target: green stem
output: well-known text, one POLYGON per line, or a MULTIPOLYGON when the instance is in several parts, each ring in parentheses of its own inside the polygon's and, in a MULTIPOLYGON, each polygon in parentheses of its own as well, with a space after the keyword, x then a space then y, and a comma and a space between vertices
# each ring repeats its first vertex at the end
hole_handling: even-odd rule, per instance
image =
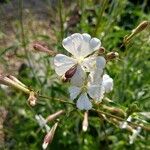
POLYGON ((103 0, 101 6, 100 12, 99 13, 97 22, 94 33, 94 36, 97 36, 98 29, 99 29, 102 17, 103 14, 106 8, 107 4, 107 0, 103 0))
POLYGON ((76 105, 74 103, 67 101, 57 98, 47 97, 49 96, 38 95, 38 97, 46 99, 53 99, 60 102, 65 103, 71 104, 72 105, 76 105))
POLYGON ((120 121, 124 121, 128 122, 129 124, 134 127, 140 127, 145 130, 150 131, 150 127, 148 127, 138 124, 131 122, 129 122, 128 121, 123 119, 123 118, 110 114, 106 112, 104 112, 100 110, 91 109, 93 110, 91 111, 97 112, 99 114, 103 114, 109 117, 114 118, 120 121))

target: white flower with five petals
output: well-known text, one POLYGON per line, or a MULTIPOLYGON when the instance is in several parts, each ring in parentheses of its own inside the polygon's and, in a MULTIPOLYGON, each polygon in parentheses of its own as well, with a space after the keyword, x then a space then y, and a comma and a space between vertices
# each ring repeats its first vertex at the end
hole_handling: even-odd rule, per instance
POLYGON ((70 53, 72 54, 72 57, 69 57, 65 55, 61 54, 57 54, 54 59, 55 70, 58 75, 61 76, 65 75, 66 72, 71 68, 76 65, 77 65, 76 75, 80 74, 81 76, 83 73, 83 77, 85 71, 87 72, 91 71, 91 70, 96 59, 96 56, 90 56, 92 53, 100 48, 101 44, 100 40, 96 38, 91 38, 91 36, 90 35, 86 33, 82 34, 78 33, 75 33, 68 37, 63 40, 62 44, 65 49, 70 53))
POLYGON ((77 104, 76 104, 79 109, 84 110, 82 109, 88 110, 92 108, 92 104, 90 100, 91 99, 101 102, 101 101, 104 96, 105 89, 103 85, 103 81, 104 82, 102 77, 104 66, 105 68, 106 61, 104 57, 100 56, 98 58, 97 56, 95 70, 90 72, 90 73, 87 80, 86 79, 85 80, 86 76, 75 75, 76 78, 73 77, 73 80, 71 81, 73 86, 72 86, 69 88, 70 98, 73 100, 77 98, 78 96, 77 104), (82 80, 86 82, 79 82, 77 81, 82 81, 82 80))

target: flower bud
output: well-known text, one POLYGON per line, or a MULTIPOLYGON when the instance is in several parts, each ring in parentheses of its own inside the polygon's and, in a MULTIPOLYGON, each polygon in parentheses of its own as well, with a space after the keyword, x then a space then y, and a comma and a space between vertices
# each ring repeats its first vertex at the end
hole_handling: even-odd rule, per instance
POLYGON ((150 23, 150 22, 146 21, 144 21, 140 23, 132 32, 134 34, 136 34, 142 31, 148 27, 150 23))
POLYGON ((17 83, 21 85, 21 86, 28 87, 26 85, 21 82, 15 77, 11 75, 8 75, 7 77, 17 83))
POLYGON ((122 109, 114 107, 110 107, 110 106, 103 105, 103 108, 110 112, 110 113, 121 117, 125 117, 126 114, 125 113, 122 109))
POLYGON ((56 53, 48 48, 44 43, 40 42, 34 42, 33 45, 34 50, 41 52, 47 53, 47 54, 51 55, 55 55, 56 53))
POLYGON ((107 53, 106 58, 107 62, 109 60, 112 60, 118 57, 120 55, 116 52, 109 52, 110 53, 107 53))
POLYGON ((26 86, 16 78, 15 77, 10 75, 6 76, 0 75, 0 84, 2 84, 13 87, 22 91, 26 93, 27 94, 31 93, 30 92, 30 90, 26 87, 28 86, 26 86))
POLYGON ((132 131, 132 135, 129 136, 129 144, 133 144, 137 137, 138 136, 139 136, 141 131, 141 127, 137 127, 137 129, 133 129, 132 131))
POLYGON ((34 92, 32 91, 31 91, 28 99, 29 105, 34 106, 36 105, 37 99, 34 92))
POLYGON ((82 129, 85 133, 87 131, 88 127, 88 112, 87 110, 84 114, 84 117, 82 125, 82 129))
POLYGON ((98 54, 102 54, 105 53, 105 48, 104 47, 100 47, 98 51, 98 54))
POLYGON ((75 73, 77 69, 77 65, 75 65, 69 69, 65 74, 65 76, 67 79, 72 77, 75 73))
POLYGON ((43 142, 42 147, 44 149, 46 149, 49 143, 50 144, 52 142, 55 132, 56 129, 58 125, 58 123, 59 122, 55 123, 51 129, 46 135, 43 142))
POLYGON ((61 110, 57 112, 48 116, 46 119, 47 122, 51 121, 55 119, 59 116, 63 114, 65 111, 63 110, 61 110))
POLYGON ((150 25, 150 22, 148 21, 144 21, 142 22, 134 29, 133 29, 131 34, 130 35, 126 35, 124 38, 123 42, 125 43, 123 44, 129 43, 130 40, 137 34, 141 32, 145 29, 150 25))

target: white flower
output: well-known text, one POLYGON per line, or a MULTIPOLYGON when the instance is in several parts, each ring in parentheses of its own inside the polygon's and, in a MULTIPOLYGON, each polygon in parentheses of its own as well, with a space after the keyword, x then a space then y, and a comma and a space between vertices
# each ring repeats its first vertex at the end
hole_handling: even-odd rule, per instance
POLYGON ((91 104, 90 99, 93 99, 97 101, 101 101, 104 95, 105 90, 103 85, 102 84, 103 80, 102 79, 103 68, 105 67, 106 61, 103 57, 99 56, 98 58, 97 56, 95 70, 93 71, 89 74, 87 83, 81 82, 80 82, 82 77, 82 80, 86 81, 84 77, 86 76, 81 76, 80 74, 73 76, 72 81, 71 81, 73 86, 72 86, 69 88, 70 98, 73 100, 77 98, 79 96, 78 100, 77 101, 77 107, 82 110, 84 110, 82 109, 88 110, 92 108, 92 102, 91 104))
POLYGON ((129 116, 126 121, 121 122, 120 124, 120 128, 124 129, 127 128, 128 124, 128 122, 131 122, 132 118, 133 117, 129 116))
POLYGON ((41 128, 45 127, 47 133, 48 131, 49 133, 50 128, 47 124, 47 123, 46 119, 41 116, 43 115, 35 115, 35 119, 36 119, 40 127, 41 128))
POLYGON ((105 89, 105 92, 108 93, 111 91, 112 91, 113 87, 113 81, 112 77, 111 79, 109 75, 105 74, 103 76, 103 83, 102 83, 105 89))
POLYGON ((132 143, 136 140, 137 136, 140 136, 141 128, 142 127, 137 127, 137 129, 133 129, 132 133, 133 134, 129 136, 129 143, 132 144, 134 144, 132 143))
POLYGON ((62 44, 65 49, 70 53, 72 54, 72 57, 69 57, 65 55, 61 54, 57 54, 54 59, 55 70, 58 75, 60 76, 65 75, 66 72, 71 68, 76 65, 77 65, 76 75, 81 74, 79 75, 84 74, 84 71, 88 71, 87 72, 91 71, 91 70, 93 66, 94 60, 96 60, 96 56, 88 56, 100 48, 101 44, 100 40, 96 38, 90 38, 92 37, 88 34, 84 33, 85 34, 75 33, 68 37, 63 40, 62 44))

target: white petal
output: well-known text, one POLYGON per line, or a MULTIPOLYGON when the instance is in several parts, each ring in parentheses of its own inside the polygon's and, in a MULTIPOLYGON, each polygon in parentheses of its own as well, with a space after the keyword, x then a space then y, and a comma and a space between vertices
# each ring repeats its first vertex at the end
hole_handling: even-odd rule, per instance
POLYGON ((55 70, 58 75, 61 76, 65 74, 66 72, 67 71, 73 66, 76 64, 76 61, 72 58, 62 54, 57 54, 54 59, 55 70))
POLYGON ((78 33, 75 33, 70 36, 64 39, 62 43, 63 47, 69 52, 76 58, 82 57, 83 58, 87 56, 96 50, 98 50, 100 48, 101 44, 100 40, 96 38, 92 38, 92 40, 90 35, 86 33, 82 34, 78 33))
POLYGON ((74 56, 76 52, 74 45, 73 41, 72 43, 72 39, 69 35, 69 37, 65 38, 62 42, 63 47, 74 56))
POLYGON ((92 104, 89 99, 86 93, 83 94, 82 93, 77 101, 77 105, 76 103, 77 107, 78 108, 81 110, 88 110, 92 108, 92 104))
POLYGON ((47 147, 49 143, 45 142, 42 144, 42 148, 45 150, 47 147))
POLYGON ((106 64, 106 59, 104 57, 100 56, 98 57, 97 58, 96 63, 96 67, 99 68, 104 69, 106 64))
POLYGON ((75 33, 73 34, 65 39, 64 39, 62 43, 64 48, 74 56, 76 57, 74 58, 78 58, 80 55, 81 47, 83 39, 82 35, 79 33, 75 33))
POLYGON ((82 35, 82 40, 83 38, 82 42, 80 56, 85 57, 92 53, 94 51, 90 48, 90 44, 91 36, 89 34, 85 33, 83 34, 82 35))
POLYGON ((109 75, 105 74, 103 76, 103 83, 102 83, 105 89, 106 94, 107 93, 111 91, 112 91, 113 87, 113 81, 112 77, 111 79, 109 75))
POLYGON ((95 85, 93 84, 98 85, 102 84, 102 76, 103 70, 101 69, 95 69, 95 70, 90 72, 89 77, 89 84, 95 85))
POLYGON ((100 40, 96 38, 92 38, 91 40, 91 36, 89 34, 85 33, 83 34, 82 35, 83 39, 81 49, 81 53, 79 54, 83 57, 85 57, 92 53, 100 48, 101 44, 100 40))
POLYGON ((90 41, 90 48, 94 51, 99 49, 101 45, 101 41, 100 40, 96 38, 92 38, 90 41))
POLYGON ((81 64, 86 72, 89 72, 94 70, 95 68, 96 60, 96 56, 90 56, 86 58, 85 58, 81 64))
POLYGON ((70 88, 69 86, 70 99, 74 100, 79 94, 81 92, 81 88, 73 86, 71 86, 70 88))
POLYGON ((100 101, 103 99, 105 90, 104 91, 104 87, 101 85, 90 85, 88 89, 88 93, 89 95, 93 100, 100 101))
POLYGON ((86 76, 85 72, 84 71, 81 67, 81 65, 80 67, 78 64, 77 69, 75 73, 71 79, 71 84, 74 86, 81 87, 83 84, 84 80, 86 76))

